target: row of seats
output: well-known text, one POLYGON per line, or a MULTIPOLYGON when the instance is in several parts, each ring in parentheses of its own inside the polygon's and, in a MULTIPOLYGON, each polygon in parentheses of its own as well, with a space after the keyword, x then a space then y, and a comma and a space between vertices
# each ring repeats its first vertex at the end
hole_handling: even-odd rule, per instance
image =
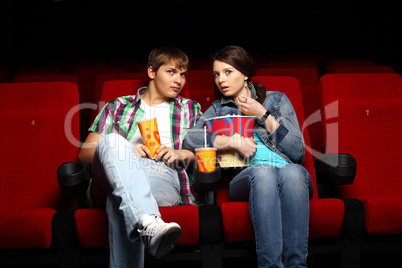
MULTIPOLYGON (((99 102, 104 82, 110 80, 143 79, 146 86, 147 80, 146 72, 134 72, 128 73, 126 69, 116 67, 112 68, 102 65, 95 67, 81 67, 72 68, 73 74, 62 74, 54 69, 45 69, 46 75, 36 71, 27 69, 23 69, 13 76, 13 82, 65 81, 75 82, 78 84, 80 99, 80 103, 82 107, 80 118, 81 140, 85 138, 87 130, 102 106, 99 102)), ((312 138, 312 148, 321 153, 325 150, 324 143, 322 139, 322 126, 320 122, 312 124, 319 116, 319 101, 317 92, 317 88, 320 76, 320 69, 317 61, 279 61, 260 64, 261 67, 256 70, 256 75, 266 75, 289 76, 295 77, 299 80, 302 93, 304 113, 307 123, 307 128, 312 138)), ((214 82, 209 67, 208 69, 198 70, 191 70, 188 75, 186 86, 185 90, 189 90, 189 97, 198 100, 204 110, 211 105, 212 101, 217 97, 214 94, 214 82)), ((377 66, 374 61, 366 60, 331 60, 326 64, 328 71, 336 73, 392 73, 393 69, 389 66, 377 66)), ((198 61, 195 66, 206 66, 206 62, 202 65, 202 61, 198 61)))
MULTIPOLYGON (((401 248, 402 218, 401 174, 399 170, 402 127, 398 110, 402 101, 402 77, 394 73, 374 74, 327 74, 321 77, 318 83, 320 117, 313 124, 321 120, 325 152, 331 154, 348 153, 357 160, 357 173, 352 185, 333 185, 331 176, 324 176, 318 165, 314 166, 314 158, 321 158, 311 147, 310 131, 306 130, 305 101, 303 97, 302 82, 295 78, 278 74, 260 75, 252 78, 263 83, 267 89, 285 92, 294 106, 306 143, 305 167, 311 175, 316 191, 310 202, 310 254, 333 252, 340 254, 340 267, 358 267, 361 251, 401 248)), ((78 267, 81 262, 107 262, 107 218, 103 208, 83 208, 75 209, 73 196, 61 192, 57 183, 56 170, 65 162, 76 162, 79 146, 79 94, 77 84, 72 82, 41 82, 37 83, 0 83, 0 94, 3 104, 0 108, 0 116, 3 122, 0 131, 0 147, 2 152, 0 174, 0 249, 1 263, 13 263, 54 262, 66 267, 78 267)), ((201 262, 203 267, 222 267, 223 258, 248 256, 254 253, 253 244, 254 236, 249 218, 247 202, 229 202, 228 185, 231 175, 223 172, 220 185, 216 193, 216 204, 199 207, 189 206, 160 208, 164 220, 178 222, 183 230, 183 235, 177 243, 175 251, 160 260, 196 260, 201 262)), ((118 96, 135 93, 145 80, 116 80, 104 82, 100 101, 106 102, 118 96)), ((189 83, 182 95, 190 98, 189 87, 193 91, 195 86, 189 83)), ((336 167, 346 165, 340 157, 336 167)))

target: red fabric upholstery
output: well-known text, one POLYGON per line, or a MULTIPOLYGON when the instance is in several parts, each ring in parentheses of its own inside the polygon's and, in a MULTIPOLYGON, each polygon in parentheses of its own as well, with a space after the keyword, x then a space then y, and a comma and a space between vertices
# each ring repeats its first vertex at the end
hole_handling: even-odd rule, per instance
POLYGON ((31 209, 5 210, 0 210, 0 219, 1 217, 0 226, 0 248, 46 248, 50 247, 52 235, 51 222, 52 218, 56 211, 48 208, 36 208, 31 209))
MULTIPOLYGON (((76 211, 75 216, 76 226, 80 245, 85 248, 103 248, 108 247, 108 222, 106 213, 104 209, 80 209, 76 211)), ((162 217, 165 222, 176 222, 181 226, 182 232, 182 236, 176 243, 176 245, 195 245, 198 243, 199 235, 199 219, 197 207, 188 205, 189 206, 166 207, 160 208, 160 210, 162 217)))
MULTIPOLYGON (((113 68, 107 67, 97 68, 99 67, 92 68, 88 67, 86 68, 84 67, 79 69, 74 73, 78 79, 79 91, 80 104, 87 103, 93 103, 96 78, 98 74, 107 73, 120 73, 125 72, 125 68, 113 68)), ((80 123, 81 131, 86 131, 89 127, 91 123, 91 116, 92 112, 91 109, 82 109, 80 112, 80 123)))
POLYGON ((2 102, 0 109, 0 149, 3 153, 0 157, 0 220, 0 231, 1 243, 10 247, 48 247, 50 239, 50 225, 54 209, 73 207, 73 200, 69 197, 61 194, 57 181, 57 168, 65 161, 77 161, 79 145, 78 96, 77 84, 69 82, 47 82, 45 83, 10 83, 0 84, 0 98, 2 102), (31 232, 26 240, 21 239, 28 231, 31 232))
POLYGON ((321 83, 324 112, 324 123, 327 140, 327 153, 349 153, 357 160, 357 173, 353 184, 339 187, 338 192, 342 198, 360 198, 364 202, 366 213, 366 224, 367 230, 370 234, 389 233, 402 233, 402 212, 400 203, 402 196, 402 174, 400 170, 402 141, 402 127, 400 109, 402 102, 402 77, 397 74, 329 74, 321 77, 321 83))
POLYGON ((195 245, 198 243, 199 235, 199 220, 198 207, 191 205, 183 205, 185 206, 168 207, 164 207, 160 208, 161 216, 162 214, 162 219, 166 222, 174 222, 178 223, 181 227, 182 231, 182 235, 180 239, 176 243, 176 245, 195 245))
POLYGON ((394 73, 393 67, 389 66, 381 66, 373 65, 369 65, 367 66, 338 66, 333 68, 333 72, 331 73, 394 73))
MULTIPOLYGON (((261 68, 256 70, 256 76, 291 76, 296 78, 299 80, 302 99, 304 115, 306 122, 306 126, 308 130, 312 147, 316 152, 324 153, 324 148, 325 148, 323 139, 322 126, 321 122, 316 120, 320 117, 320 101, 318 92, 319 78, 319 74, 316 67, 312 66, 308 67, 285 67, 286 65, 280 67, 261 68)), ((293 64, 290 61, 289 64, 293 64)))
POLYGON ((222 204, 222 217, 224 234, 225 240, 229 242, 238 241, 247 241, 254 240, 254 233, 249 215, 248 202, 226 202, 222 204))
POLYGON ((314 238, 335 238, 339 237, 342 229, 344 216, 344 212, 345 208, 342 200, 334 198, 328 198, 324 199, 315 199, 310 201, 310 220, 309 237, 314 238))
MULTIPOLYGON (((327 238, 339 237, 343 225, 344 211, 344 206, 343 201, 335 198, 319 199, 317 193, 315 193, 310 201, 310 237, 327 238)), ((230 202, 227 185, 221 185, 217 193, 217 204, 221 206, 225 241, 245 241, 254 239, 254 235, 248 211, 248 202, 230 202)), ((305 122, 301 98, 299 83, 297 79, 293 77, 279 76, 255 76, 252 80, 262 82, 268 91, 280 91, 285 93, 291 101, 297 115, 299 123, 302 127, 305 122)), ((314 188, 317 189, 315 177, 314 166, 309 136, 307 131, 303 131, 306 146, 305 161, 303 165, 310 173, 314 184, 314 188)))
POLYGON ((329 59, 326 65, 326 73, 333 73, 335 68, 337 67, 344 66, 374 66, 376 65, 375 61, 363 59, 329 59))
POLYGON ((72 82, 78 84, 78 81, 76 76, 71 74, 38 74, 34 75, 21 73, 18 73, 13 76, 13 82, 17 83, 28 82, 42 82, 61 81, 72 82))
POLYGON ((106 212, 104 209, 78 209, 75 213, 75 220, 78 237, 80 244, 83 248, 105 248, 109 246, 108 241, 108 222, 106 212))
MULTIPOLYGON (((344 205, 342 200, 331 198, 327 199, 313 200, 310 203, 310 230, 309 237, 314 238, 319 238, 323 237, 330 238, 334 238, 339 237, 342 229, 344 210, 344 205)), ((224 230, 225 240, 229 242, 238 241, 245 241, 254 240, 254 234, 249 215, 248 202, 227 202, 222 204, 222 215, 224 230)))
MULTIPOLYGON (((101 100, 101 98, 103 90, 104 83, 107 81, 116 80, 143 80, 145 86, 147 83, 147 77, 148 79, 146 72, 143 72, 139 73, 102 73, 97 75, 96 78, 94 89, 93 102, 94 104, 98 105, 101 100)), ((99 111, 100 110, 93 110, 92 112, 91 123, 93 122, 95 118, 99 111)))
POLYGON ((214 91, 214 82, 211 70, 189 70, 187 77, 187 84, 189 92, 189 97, 197 102, 201 105, 202 111, 206 111, 211 105, 215 98, 214 91))

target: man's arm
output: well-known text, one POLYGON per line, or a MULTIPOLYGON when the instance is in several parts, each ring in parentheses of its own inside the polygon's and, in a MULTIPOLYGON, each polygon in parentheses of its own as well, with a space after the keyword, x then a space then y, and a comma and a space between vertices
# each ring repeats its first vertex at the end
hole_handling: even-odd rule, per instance
POLYGON ((102 138, 102 136, 94 132, 90 132, 80 150, 79 155, 79 160, 86 163, 91 164, 95 153, 95 151, 100 139, 102 138))

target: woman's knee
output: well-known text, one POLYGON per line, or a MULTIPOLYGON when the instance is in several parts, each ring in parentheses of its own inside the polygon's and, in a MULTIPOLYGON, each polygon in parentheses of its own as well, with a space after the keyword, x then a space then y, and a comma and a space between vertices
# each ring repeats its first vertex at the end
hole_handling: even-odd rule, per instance
POLYGON ((280 182, 283 188, 284 187, 290 187, 294 189, 306 189, 306 185, 309 192, 309 194, 310 198, 313 194, 313 185, 311 177, 307 170, 302 166, 297 164, 289 164, 287 165, 286 165, 280 169, 280 182))

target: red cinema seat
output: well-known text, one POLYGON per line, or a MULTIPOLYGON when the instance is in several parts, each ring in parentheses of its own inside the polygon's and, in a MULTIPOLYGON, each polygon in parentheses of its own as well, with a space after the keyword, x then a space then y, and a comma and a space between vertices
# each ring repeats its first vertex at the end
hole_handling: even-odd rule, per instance
MULTIPOLYGON (((309 251, 314 252, 318 249, 322 249, 328 246, 328 250, 341 253, 341 261, 342 267, 357 267, 355 266, 347 266, 359 261, 359 254, 358 250, 352 253, 341 248, 335 246, 343 241, 342 231, 349 229, 345 216, 350 214, 348 208, 349 204, 337 198, 320 198, 317 189, 316 177, 314 168, 313 157, 309 149, 310 143, 308 132, 303 132, 306 146, 304 166, 309 172, 312 178, 314 185, 314 193, 310 201, 310 221, 309 236, 311 241, 309 251), (332 245, 321 242, 327 239, 333 241, 332 245)), ((239 250, 232 242, 254 241, 255 239, 253 230, 250 219, 248 202, 230 202, 229 197, 228 185, 227 181, 232 178, 223 178, 223 183, 218 190, 217 195, 217 204, 221 206, 224 232, 224 238, 227 243, 224 249, 224 255, 231 256, 230 252, 234 249, 239 250)), ((304 117, 302 101, 298 79, 293 77, 277 76, 256 76, 251 80, 261 82, 266 87, 267 91, 280 91, 285 93, 290 100, 296 112, 300 126, 304 125, 304 117)), ((242 251, 238 251, 236 255, 240 256, 242 251)))
MULTIPOLYGON (((55 233, 52 227, 52 222, 59 209, 73 209, 73 199, 62 194, 58 186, 56 172, 59 165, 65 161, 77 161, 77 156, 79 149, 79 119, 73 108, 78 106, 79 98, 77 84, 69 82, 40 82, 36 83, 0 83, 0 98, 2 102, 0 109, 0 116, 2 123, 0 127, 0 149, 2 153, 0 157, 0 253, 5 249, 20 249, 29 254, 20 256, 18 251, 13 251, 17 255, 9 254, 8 257, 16 257, 16 262, 28 266, 37 261, 41 263, 51 262, 46 256, 50 257, 55 244, 55 233), (46 249, 50 251, 43 255, 45 251, 38 251, 34 254, 26 249, 46 249)), ((7 263, 1 254, 1 264, 7 263)))
POLYGON ((331 73, 394 73, 393 67, 389 66, 388 66, 366 65, 368 66, 338 66, 333 68, 333 72, 331 73))
MULTIPOLYGON (((96 76, 95 85, 94 91, 93 102, 95 105, 99 105, 99 102, 101 98, 104 83, 107 81, 114 80, 143 80, 144 82, 144 87, 147 83, 147 79, 148 79, 146 72, 139 72, 137 73, 103 73, 99 74, 96 76)), ((99 111, 98 109, 92 111, 91 121, 92 123, 99 111)))
MULTIPOLYGON (((258 76, 291 76, 299 79, 304 115, 306 125, 302 129, 303 132, 305 127, 308 130, 311 142, 312 149, 318 153, 324 153, 324 144, 322 131, 320 101, 318 93, 319 77, 317 70, 313 65, 310 61, 311 66, 307 67, 284 67, 286 66, 274 68, 260 68, 256 70, 255 75, 258 76)), ((316 157, 314 153, 312 157, 316 157)))
POLYGON ((13 82, 17 83, 32 82, 52 82, 59 81, 72 82, 78 85, 78 81, 76 76, 71 74, 34 74, 16 73, 13 77, 13 82))
POLYGON ((97 67, 93 68, 87 67, 89 68, 81 67, 74 73, 78 80, 78 85, 80 97, 80 103, 81 107, 80 114, 80 127, 81 135, 86 135, 88 129, 90 125, 92 110, 94 104, 95 84, 97 75, 104 73, 120 73, 125 72, 125 68, 112 68, 108 67, 102 68, 97 67))
POLYGON ((374 66, 376 65, 375 61, 364 59, 329 59, 325 67, 326 73, 333 73, 335 68, 342 66, 374 66))
POLYGON ((213 76, 211 70, 190 70, 187 75, 187 84, 189 92, 189 97, 197 102, 201 105, 202 111, 206 111, 210 106, 215 99, 214 92, 214 81, 213 76))
MULTIPOLYGON (((396 73, 372 74, 328 74, 321 77, 321 83, 322 105, 324 113, 324 131, 326 138, 326 153, 348 153, 356 159, 357 165, 357 173, 353 185, 338 186, 337 193, 341 198, 357 198, 363 201, 365 209, 365 219, 366 231, 370 238, 376 235, 393 235, 402 233, 402 174, 400 170, 402 159, 401 151, 402 147, 402 124, 400 111, 402 103, 402 77, 396 73)), ((391 239, 400 243, 400 239, 391 239)))
MULTIPOLYGON (((184 205, 182 206, 166 207, 160 208, 163 219, 168 222, 172 221, 178 223, 182 229, 182 236, 175 244, 177 249, 163 258, 161 260, 175 260, 173 261, 185 260, 189 261, 195 259, 205 263, 203 267, 208 267, 209 263, 214 261, 207 252, 202 253, 202 241, 206 240, 200 238, 200 230, 202 227, 200 214, 210 210, 206 205, 200 209, 193 205, 184 205)), ((75 221, 78 239, 82 249, 103 249, 108 247, 108 231, 107 227, 108 223, 105 209, 103 207, 104 204, 97 204, 100 208, 86 208, 78 209, 75 213, 75 221)), ((136 94, 139 88, 147 85, 147 80, 113 80, 104 82, 101 100, 103 104, 118 97, 136 94)), ((188 97, 188 89, 184 88, 181 95, 184 97, 188 97)), ((83 253, 80 258, 91 258, 92 255, 86 255, 83 253)), ((215 261, 212 267, 219 267, 219 261, 215 261)), ((216 211, 216 207, 211 209, 216 211)), ((208 221, 208 217, 204 217, 208 221)))

